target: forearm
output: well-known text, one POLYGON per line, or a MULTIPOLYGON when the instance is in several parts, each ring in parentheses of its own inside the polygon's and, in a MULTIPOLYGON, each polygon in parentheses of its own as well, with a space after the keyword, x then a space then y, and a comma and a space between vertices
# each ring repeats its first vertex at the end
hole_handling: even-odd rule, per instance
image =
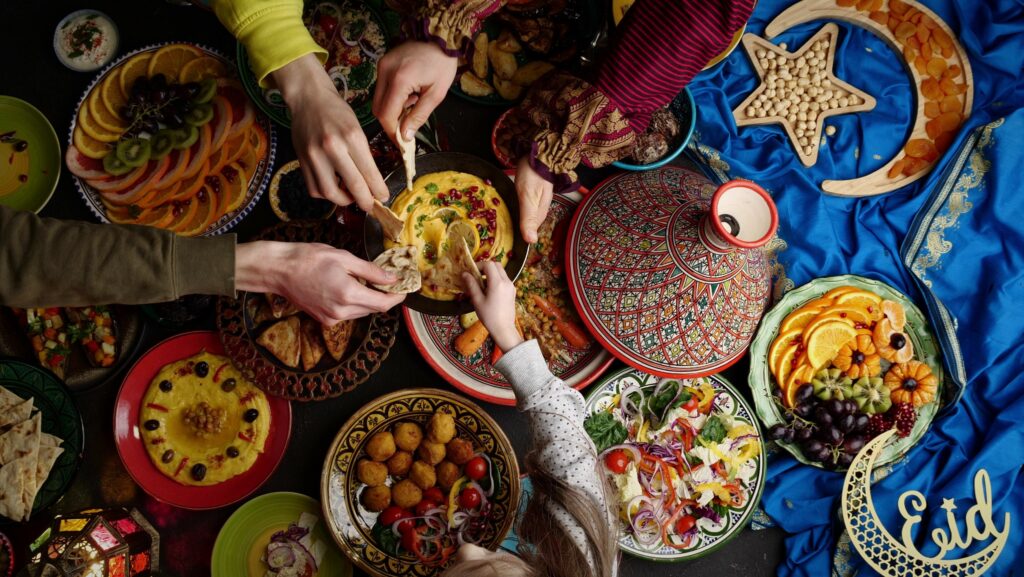
POLYGON ((197 239, 178 237, 170 232, 148 227, 99 224, 41 218, 31 213, 16 211, 0 206, 0 304, 21 307, 74 306, 109 304, 137 304, 172 300, 187 294, 234 294, 235 235, 197 239))
POLYGON ((271 76, 279 89, 286 103, 292 108, 303 106, 303 102, 320 92, 326 90, 333 94, 337 90, 315 54, 306 54, 271 72, 271 76))

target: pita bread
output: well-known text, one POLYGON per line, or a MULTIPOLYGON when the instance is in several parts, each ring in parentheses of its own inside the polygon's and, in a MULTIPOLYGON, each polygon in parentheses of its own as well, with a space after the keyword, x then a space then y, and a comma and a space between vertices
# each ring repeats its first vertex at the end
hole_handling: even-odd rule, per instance
POLYGON ((1 385, 0 388, 0 411, 4 411, 10 407, 21 403, 25 400, 1 385))
POLYGON ((23 504, 27 512, 31 512, 36 496, 48 477, 56 461, 64 451, 61 447, 41 447, 38 454, 35 471, 34 483, 26 483, 23 487, 23 504))
POLYGON ((415 163, 416 157, 416 149, 415 138, 410 141, 404 140, 401 132, 400 122, 395 135, 397 145, 401 152, 406 176, 406 185, 407 189, 412 190, 414 185, 413 183, 416 175, 416 167, 415 163))
POLYGON ((459 293, 465 292, 465 287, 462 277, 462 272, 469 272, 482 284, 482 276, 476 264, 464 238, 460 238, 452 242, 453 246, 442 256, 431 270, 425 275, 427 282, 441 290, 459 293))
POLYGON ((27 516, 24 505, 23 488, 26 482, 34 482, 35 466, 37 459, 33 458, 31 464, 26 457, 15 460, 0 468, 0 514, 16 521, 24 520, 27 516), (29 481, 29 474, 33 475, 31 481, 29 481))
POLYGON ((272 317, 278 319, 291 316, 299 312, 299 308, 291 302, 285 297, 271 293, 266 293, 266 298, 269 305, 272 317))
POLYGON ((265 348, 286 366, 294 368, 298 367, 300 359, 300 319, 296 316, 291 316, 286 319, 279 321, 268 328, 257 338, 257 343, 265 348))
POLYGON ((325 353, 325 347, 321 335, 320 324, 308 318, 303 318, 301 322, 301 330, 300 353, 303 369, 309 371, 318 364, 325 353))
POLYGON ((5 433, 0 436, 0 465, 5 466, 18 459, 27 458, 34 461, 37 457, 40 444, 41 432, 41 415, 37 412, 33 417, 15 425, 5 433))
POLYGON ((387 206, 383 205, 380 201, 375 199, 371 215, 380 222, 385 237, 394 242, 399 242, 406 223, 387 206))
POLYGON ((398 279, 395 283, 388 285, 373 284, 374 287, 382 291, 395 294, 406 294, 418 291, 422 285, 422 277, 417 264, 418 249, 414 246, 401 246, 387 250, 375 259, 374 263, 386 271, 394 273, 398 279))
POLYGON ((332 326, 321 325, 321 330, 327 350, 332 357, 338 362, 342 359, 355 326, 355 321, 351 320, 342 321, 332 326))
POLYGON ((461 237, 454 248, 454 258, 457 268, 460 284, 462 287, 461 277, 463 272, 469 272, 482 285, 484 281, 483 277, 475 261, 472 253, 465 239, 461 237))
POLYGON ((43 432, 40 437, 40 448, 47 447, 59 447, 63 442, 61 438, 47 433, 43 432))
POLYGON ((33 399, 29 398, 13 406, 0 411, 0 428, 25 421, 30 418, 34 405, 33 399))

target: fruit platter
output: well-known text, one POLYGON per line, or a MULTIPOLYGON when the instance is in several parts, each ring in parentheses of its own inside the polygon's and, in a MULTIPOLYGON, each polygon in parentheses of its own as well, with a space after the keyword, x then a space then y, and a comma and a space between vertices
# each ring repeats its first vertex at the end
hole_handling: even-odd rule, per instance
POLYGON ((880 467, 898 460, 924 435, 941 403, 943 372, 938 346, 921 312, 907 297, 882 282, 851 275, 818 279, 789 293, 765 317, 752 346, 750 379, 758 415, 768 430, 768 436, 802 462, 828 469, 846 469, 866 442, 890 429, 896 428, 899 440, 886 446, 877 463, 880 467))
POLYGON ((625 369, 609 377, 586 400, 587 417, 583 425, 599 452, 603 469, 615 490, 620 527, 619 547, 626 553, 650 560, 671 561, 697 558, 719 548, 745 527, 758 502, 765 480, 765 459, 761 435, 753 411, 732 386, 719 375, 683 380, 661 378, 632 369, 625 369))
POLYGON ((235 65, 213 51, 191 44, 176 43, 140 49, 117 60, 97 77, 83 96, 72 124, 65 162, 90 210, 104 222, 147 225, 190 236, 219 234, 231 228, 251 210, 266 186, 275 151, 274 135, 269 121, 257 112, 235 76, 235 65))

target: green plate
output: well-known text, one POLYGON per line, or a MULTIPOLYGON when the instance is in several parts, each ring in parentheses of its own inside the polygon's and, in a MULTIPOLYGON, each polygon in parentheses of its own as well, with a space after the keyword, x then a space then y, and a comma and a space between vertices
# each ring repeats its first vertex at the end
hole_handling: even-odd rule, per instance
MULTIPOLYGON (((620 520, 619 548, 627 554, 644 559, 661 562, 673 562, 700 558, 720 549, 748 526, 750 518, 758 506, 764 486, 767 466, 763 438, 752 408, 730 383, 721 374, 702 378, 709 381, 716 392, 714 407, 715 413, 723 413, 752 426, 762 440, 760 456, 756 460, 756 469, 747 488, 748 499, 739 507, 728 507, 722 518, 722 525, 712 530, 701 529, 691 547, 684 550, 678 550, 662 544, 644 546, 625 530, 626 524, 620 520)), ((645 390, 654 389, 661 380, 674 380, 686 382, 686 379, 665 379, 627 367, 607 377, 588 394, 585 403, 585 411, 587 415, 603 410, 607 410, 618 395, 624 390, 635 385, 645 390)))
MULTIPOLYGON (((13 97, 0 95, 0 134, 14 132, 14 138, 28 142, 29 165, 27 175, 27 182, 12 192, 0 197, 0 204, 18 210, 38 212, 46 205, 56 188, 62 164, 60 145, 53 127, 43 114, 29 103, 13 97)), ((0 183, 9 176, 15 178, 21 175, 7 173, 13 170, 13 165, 9 162, 15 151, 10 143, 0 143, 0 183)))
MULTIPOLYGON (((772 393, 774 385, 767 362, 767 352, 776 336, 781 323, 788 314, 803 304, 821 296, 830 290, 842 286, 852 286, 872 292, 883 298, 901 303, 906 311, 905 331, 914 345, 914 358, 927 364, 936 376, 938 381, 936 398, 940 400, 944 377, 939 347, 922 312, 909 298, 885 283, 854 275, 844 275, 816 279, 790 292, 765 315, 749 350, 751 362, 749 378, 757 413, 766 429, 776 424, 786 424, 780 406, 775 400, 772 393)), ((923 437, 939 408, 939 401, 920 407, 913 430, 908 437, 900 438, 886 445, 874 464, 879 467, 898 461, 923 437)), ((821 467, 820 463, 814 462, 804 456, 796 443, 775 442, 789 452, 801 463, 821 467)))
POLYGON ((290 523, 297 522, 302 512, 313 514, 320 519, 313 531, 313 539, 324 544, 325 553, 317 574, 326 577, 351 577, 352 567, 343 557, 328 533, 319 502, 308 496, 291 492, 274 492, 251 499, 235 511, 220 530, 213 549, 211 568, 213 577, 263 577, 267 567, 259 560, 271 536, 275 531, 287 529, 290 523))
POLYGON ((55 463, 47 479, 37 494, 33 507, 33 514, 52 505, 65 494, 74 478, 80 463, 83 451, 84 435, 83 421, 67 387, 51 373, 37 367, 18 361, 0 361, 0 384, 22 399, 33 398, 35 409, 41 413, 42 431, 56 436, 64 440, 61 446, 64 450, 55 463))

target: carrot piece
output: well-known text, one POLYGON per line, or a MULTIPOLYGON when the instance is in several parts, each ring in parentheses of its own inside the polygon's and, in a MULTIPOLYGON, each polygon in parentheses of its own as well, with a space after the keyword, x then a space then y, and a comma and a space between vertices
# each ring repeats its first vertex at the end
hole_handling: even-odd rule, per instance
POLYGON ((561 335, 569 344, 575 348, 585 348, 591 343, 591 336, 572 321, 558 320, 557 318, 554 322, 556 328, 561 335))
POLYGON ((478 352, 489 335, 488 331, 481 321, 478 320, 474 323, 455 339, 455 348, 458 353, 464 357, 469 357, 478 352))
POLYGON ((533 294, 533 301, 547 316, 557 320, 563 320, 561 313, 556 306, 551 303, 539 295, 533 294))

